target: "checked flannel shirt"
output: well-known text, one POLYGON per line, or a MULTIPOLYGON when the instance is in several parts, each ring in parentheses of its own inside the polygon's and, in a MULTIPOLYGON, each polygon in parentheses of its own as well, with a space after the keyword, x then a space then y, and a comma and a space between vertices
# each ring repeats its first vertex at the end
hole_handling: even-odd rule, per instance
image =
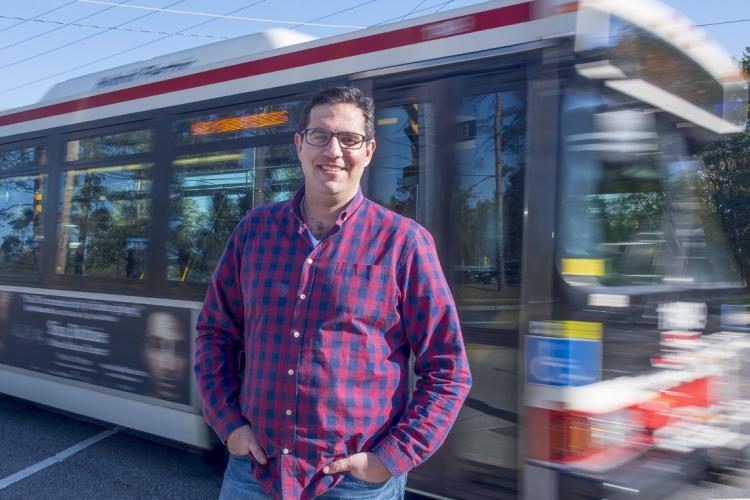
POLYGON ((312 498, 335 486, 343 477, 323 475, 322 468, 333 461, 365 450, 376 454, 394 475, 402 475, 429 457, 443 442, 469 390, 471 377, 455 305, 443 275, 430 233, 416 223, 367 200, 360 191, 340 215, 335 226, 316 248, 312 245, 299 209, 302 190, 291 200, 257 208, 244 217, 233 232, 213 276, 197 325, 195 374, 203 397, 203 413, 208 423, 224 441, 235 428, 250 422, 269 460, 265 467, 251 460, 252 471, 259 484, 274 498, 312 498), (415 354, 416 390, 409 398, 409 353, 415 354))

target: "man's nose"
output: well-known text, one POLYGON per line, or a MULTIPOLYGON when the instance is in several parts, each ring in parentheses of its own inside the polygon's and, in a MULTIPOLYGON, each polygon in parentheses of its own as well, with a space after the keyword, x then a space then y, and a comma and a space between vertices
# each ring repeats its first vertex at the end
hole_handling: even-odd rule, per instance
POLYGON ((330 154, 337 156, 341 156, 343 153, 343 149, 341 145, 337 136, 333 135, 329 141, 323 149, 330 154))

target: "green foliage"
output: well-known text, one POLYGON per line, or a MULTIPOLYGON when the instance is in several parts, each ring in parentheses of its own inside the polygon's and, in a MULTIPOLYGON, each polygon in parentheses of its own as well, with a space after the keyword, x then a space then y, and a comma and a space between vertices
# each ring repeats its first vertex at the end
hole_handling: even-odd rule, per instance
MULTIPOLYGON (((706 166, 705 176, 706 186, 705 195, 709 204, 714 207, 722 223, 724 230, 741 272, 746 282, 750 282, 750 122, 743 133, 720 142, 710 144, 699 153, 706 166)), ((746 72, 750 72, 750 46, 744 52, 742 64, 746 72)))

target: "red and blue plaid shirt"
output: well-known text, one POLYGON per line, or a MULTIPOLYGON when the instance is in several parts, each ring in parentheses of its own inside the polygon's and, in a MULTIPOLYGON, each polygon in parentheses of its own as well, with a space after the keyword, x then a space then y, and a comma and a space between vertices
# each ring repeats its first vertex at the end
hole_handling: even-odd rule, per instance
POLYGON ((394 475, 403 474, 425 460, 442 444, 470 388, 471 378, 456 309, 429 233, 415 222, 367 200, 360 191, 339 217, 336 225, 317 247, 313 247, 299 209, 302 190, 291 200, 259 207, 245 216, 232 234, 211 281, 197 327, 195 371, 203 399, 204 418, 224 441, 234 429, 250 422, 269 460, 265 466, 252 462, 254 477, 272 497, 311 498, 335 486, 342 477, 323 475, 322 468, 337 459, 367 450, 377 455, 394 475), (409 396, 409 352, 415 355, 416 390, 409 396))

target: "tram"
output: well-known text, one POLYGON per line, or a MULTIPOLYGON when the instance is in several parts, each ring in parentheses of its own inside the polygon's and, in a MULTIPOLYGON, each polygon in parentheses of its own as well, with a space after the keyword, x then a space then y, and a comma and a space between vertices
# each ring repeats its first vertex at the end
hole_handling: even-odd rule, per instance
POLYGON ((432 233, 459 310, 475 384, 444 447, 410 475, 408 489, 438 498, 609 498, 660 495, 698 469, 732 463, 748 445, 742 380, 750 319, 746 284, 716 216, 702 195, 703 167, 695 152, 705 145, 745 130, 748 86, 735 61, 688 20, 655 0, 498 0, 323 39, 275 29, 106 70, 57 84, 35 105, 0 112, 0 392, 198 448, 217 445, 201 418, 199 397, 191 371, 195 320, 210 276, 231 229, 250 208, 289 198, 303 182, 292 140, 304 100, 323 85, 353 84, 376 98, 377 152, 363 179, 363 191, 372 200, 420 222, 432 233))

